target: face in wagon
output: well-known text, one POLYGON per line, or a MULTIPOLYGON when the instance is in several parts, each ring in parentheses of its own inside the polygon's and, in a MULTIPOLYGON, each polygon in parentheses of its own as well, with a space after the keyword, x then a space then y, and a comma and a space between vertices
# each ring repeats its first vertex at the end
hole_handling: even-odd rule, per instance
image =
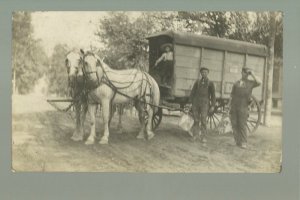
POLYGON ((171 50, 171 49, 168 45, 165 49, 166 52, 170 52, 171 50))

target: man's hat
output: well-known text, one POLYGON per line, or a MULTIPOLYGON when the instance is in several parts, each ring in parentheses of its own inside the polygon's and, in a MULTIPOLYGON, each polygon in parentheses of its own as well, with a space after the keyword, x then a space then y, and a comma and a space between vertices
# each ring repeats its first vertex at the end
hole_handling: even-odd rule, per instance
POLYGON ((248 67, 243 67, 242 70, 243 72, 247 72, 252 70, 248 67))
POLYGON ((209 73, 209 69, 205 67, 201 67, 200 70, 200 72, 204 70, 207 70, 209 73))
POLYGON ((165 51, 166 47, 169 47, 171 51, 173 49, 173 45, 170 43, 166 43, 162 45, 160 46, 162 47, 160 47, 162 51, 165 51))

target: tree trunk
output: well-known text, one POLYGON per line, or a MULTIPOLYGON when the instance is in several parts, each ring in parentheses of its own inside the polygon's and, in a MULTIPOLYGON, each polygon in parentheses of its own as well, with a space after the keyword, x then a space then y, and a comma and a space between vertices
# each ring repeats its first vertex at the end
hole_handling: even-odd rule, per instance
POLYGON ((275 38, 276 24, 275 17, 276 19, 276 14, 275 12, 271 12, 270 15, 270 33, 268 46, 269 50, 267 70, 267 75, 266 94, 265 108, 264 117, 264 125, 268 126, 269 127, 271 123, 272 100, 272 91, 273 75, 274 55, 274 48, 275 38))

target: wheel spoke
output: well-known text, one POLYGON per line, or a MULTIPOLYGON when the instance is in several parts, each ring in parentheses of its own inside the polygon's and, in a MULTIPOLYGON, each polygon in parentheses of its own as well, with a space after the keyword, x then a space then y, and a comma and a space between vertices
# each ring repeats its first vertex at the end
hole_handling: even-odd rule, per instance
POLYGON ((247 120, 247 122, 251 123, 255 123, 256 125, 257 121, 258 120, 253 121, 255 120, 247 120))
POLYGON ((256 125, 256 123, 251 122, 247 123, 249 124, 254 128, 256 125))
POLYGON ((214 116, 218 122, 219 124, 220 122, 220 121, 217 116, 214 116))

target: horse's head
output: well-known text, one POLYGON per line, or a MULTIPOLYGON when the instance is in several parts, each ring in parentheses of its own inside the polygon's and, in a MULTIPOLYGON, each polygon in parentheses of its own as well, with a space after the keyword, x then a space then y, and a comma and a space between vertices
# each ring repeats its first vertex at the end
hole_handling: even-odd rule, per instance
POLYGON ((71 51, 66 55, 65 66, 66 66, 69 79, 69 83, 71 86, 75 86, 74 85, 78 76, 82 76, 82 54, 78 52, 71 51))
POLYGON ((92 52, 86 52, 83 57, 83 69, 84 73, 88 74, 91 78, 97 78, 98 75, 98 78, 101 78, 102 74, 102 70, 104 66, 104 64, 100 57, 92 52))

